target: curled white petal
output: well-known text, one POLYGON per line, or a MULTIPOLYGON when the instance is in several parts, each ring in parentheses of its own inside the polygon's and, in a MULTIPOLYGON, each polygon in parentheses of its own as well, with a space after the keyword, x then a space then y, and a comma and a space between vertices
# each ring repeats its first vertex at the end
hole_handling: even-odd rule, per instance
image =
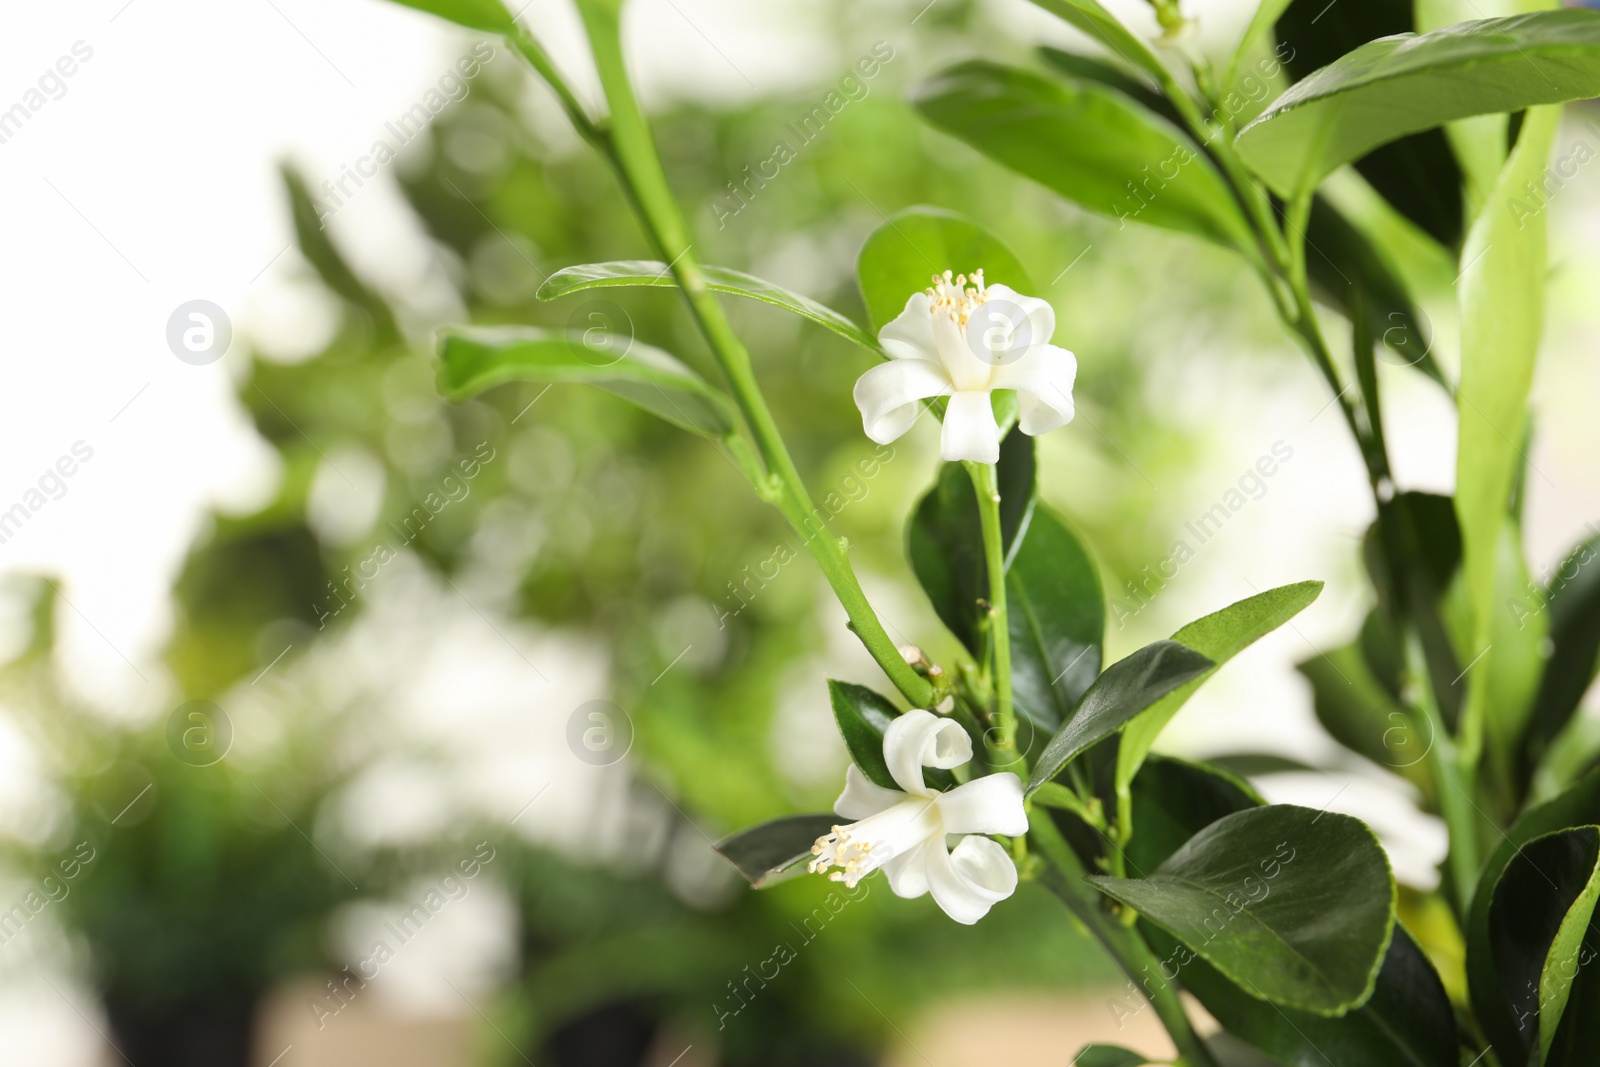
POLYGON ((853 762, 847 767, 845 788, 834 804, 834 812, 843 818, 851 820, 862 820, 883 811, 905 799, 905 793, 882 787, 870 781, 853 762))
POLYGON ((908 430, 918 415, 918 401, 950 392, 950 383, 939 365, 924 359, 902 358, 872 367, 859 378, 852 394, 862 416, 864 431, 869 438, 881 444, 892 442, 908 430))
POLYGON ((1022 782, 1016 774, 1002 772, 975 779, 943 793, 936 798, 945 832, 949 834, 999 834, 1018 837, 1028 831, 1028 823, 1024 806, 1022 782))
POLYGON ((1039 435, 1065 424, 1074 417, 1075 409, 1072 394, 1077 368, 1076 358, 1072 352, 1046 343, 1029 347, 1015 362, 994 368, 993 384, 995 388, 1015 389, 1019 397, 1019 429, 1030 435, 1039 435))
POLYGON ((999 431, 992 409, 989 391, 956 392, 950 398, 945 415, 941 439, 941 456, 946 462, 968 461, 993 464, 999 460, 999 431))
POLYGON ((943 719, 926 710, 914 709, 896 718, 885 731, 883 748, 886 763, 892 777, 907 793, 925 797, 935 796, 937 792, 924 785, 922 767, 950 769, 970 761, 973 754, 971 739, 959 724, 949 719, 943 719))
POLYGON ((935 901, 948 916, 958 922, 970 925, 984 917, 995 903, 1008 897, 1014 892, 1018 881, 1017 871, 1008 853, 1000 844, 986 837, 968 835, 948 854, 942 841, 928 841, 918 852, 925 860, 929 887, 935 901))
POLYGON ((886 863, 881 868, 892 892, 897 896, 908 899, 919 897, 929 892, 926 859, 920 847, 895 857, 886 863))
POLYGON ((1048 344, 1053 336, 1056 323, 1053 307, 1045 300, 1020 294, 1001 283, 987 286, 987 292, 991 302, 1006 301, 1018 308, 1027 317, 1028 329, 1018 340, 1029 347, 1048 344))

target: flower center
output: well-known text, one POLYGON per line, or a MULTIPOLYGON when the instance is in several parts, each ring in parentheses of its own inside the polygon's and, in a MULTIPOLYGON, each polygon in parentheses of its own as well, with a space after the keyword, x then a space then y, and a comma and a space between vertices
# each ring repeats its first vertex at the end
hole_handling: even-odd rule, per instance
POLYGON ((808 865, 808 871, 815 873, 839 867, 828 876, 852 889, 864 877, 899 855, 940 833, 943 826, 934 798, 910 797, 877 814, 852 824, 832 827, 832 832, 817 839, 811 850, 814 858, 808 865))
POLYGON ((930 311, 934 314, 946 314, 960 327, 965 330, 971 313, 989 300, 981 269, 974 271, 970 278, 966 275, 954 275, 947 269, 943 273, 932 277, 933 285, 924 291, 930 299, 930 311))

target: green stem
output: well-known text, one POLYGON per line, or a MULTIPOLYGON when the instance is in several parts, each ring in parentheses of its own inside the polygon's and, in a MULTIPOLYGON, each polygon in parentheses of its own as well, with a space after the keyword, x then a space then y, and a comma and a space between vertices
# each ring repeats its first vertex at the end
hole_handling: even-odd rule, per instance
POLYGON ((1447 881, 1457 922, 1464 930, 1481 863, 1478 828, 1480 816, 1469 792, 1476 786, 1472 768, 1464 766, 1454 740, 1445 728, 1429 679, 1421 643, 1414 637, 1405 641, 1405 656, 1417 690, 1416 710, 1429 727, 1428 765, 1434 777, 1440 814, 1447 827, 1448 849, 1445 864, 1450 876, 1447 881))
POLYGON ((749 356, 708 287, 691 242, 689 229, 669 185, 644 116, 631 87, 622 53, 618 14, 600 3, 579 4, 611 115, 605 127, 589 120, 536 42, 520 28, 512 42, 556 93, 581 134, 599 149, 615 169, 653 244, 670 266, 697 325, 721 367, 767 471, 762 497, 774 503, 799 535, 847 613, 852 629, 897 688, 915 705, 928 708, 936 700, 933 686, 908 665, 868 602, 848 560, 846 542, 829 534, 824 515, 812 502, 759 388, 749 356))
POLYGON ((1030 836, 1036 853, 1045 860, 1040 881, 1065 904, 1070 911, 1091 932, 1150 1003, 1171 1038, 1183 1064, 1189 1067, 1215 1067, 1214 1060, 1194 1029, 1178 995, 1177 987, 1162 977, 1159 960, 1135 929, 1118 920, 1105 909, 1103 897, 1085 881, 1086 871, 1045 810, 1035 807, 1030 813, 1030 836))
POLYGON ((996 749, 1007 758, 1016 756, 1016 723, 1013 701, 1004 548, 1000 514, 1000 495, 995 465, 969 462, 965 464, 977 498, 989 585, 989 620, 993 668, 992 678, 996 697, 996 749))

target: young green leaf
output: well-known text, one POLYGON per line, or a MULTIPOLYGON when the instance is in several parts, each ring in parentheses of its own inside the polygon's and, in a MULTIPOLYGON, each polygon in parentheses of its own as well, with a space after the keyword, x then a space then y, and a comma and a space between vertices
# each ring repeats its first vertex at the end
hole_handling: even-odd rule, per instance
POLYGON ((961 274, 983 269, 987 284, 1004 284, 1025 295, 1037 291, 1011 250, 979 224, 957 213, 930 207, 910 207, 890 217, 868 237, 857 259, 857 277, 872 328, 880 329, 901 313, 912 295, 929 287, 933 276, 948 269, 961 274))
POLYGON ((1084 545, 1059 516, 1041 504, 1034 508, 1007 570, 1008 629, 1011 641, 1013 695, 1018 708, 1035 726, 1049 733, 1057 730, 1099 674, 1105 621, 1105 603, 1098 572, 1084 545))
POLYGON ((1036 764, 1024 794, 1029 794, 1055 777, 1070 760, 1098 742, 1114 734, 1169 693, 1209 672, 1214 666, 1213 660, 1175 641, 1158 641, 1113 664, 1089 687, 1072 716, 1050 741, 1036 764))
POLYGON ((1148 876, 1139 878, 1090 877, 1088 881, 1177 938, 1248 993, 1273 1003, 1327 1016, 1341 1015, 1363 1003, 1371 995, 1394 929, 1395 888, 1386 856, 1368 827, 1348 815, 1277 804, 1230 814, 1206 827, 1148 876))
POLYGON ((488 33, 503 34, 511 32, 515 25, 510 13, 499 0, 392 0, 402 5, 420 10, 466 27, 488 33))
POLYGON ((530 327, 464 327, 443 331, 439 338, 439 389, 452 399, 464 399, 501 383, 517 380, 589 384, 630 401, 672 423, 697 433, 722 435, 733 431, 737 414, 730 400, 670 355, 625 336, 595 331, 565 333, 530 327))
POLYGON ((787 816, 757 825, 726 838, 715 845, 716 851, 728 859, 754 888, 765 888, 777 882, 786 872, 811 856, 811 847, 818 838, 830 832, 833 825, 841 821, 838 817, 830 813, 787 816))
MULTIPOLYGON (((1463 579, 1472 622, 1471 657, 1493 643, 1494 612, 1504 610, 1496 601, 1502 537, 1528 419, 1527 403, 1542 329, 1546 259, 1545 215, 1521 205, 1526 183, 1540 184, 1560 113, 1559 108, 1537 108, 1528 112, 1518 141, 1491 196, 1471 228, 1462 251, 1463 272, 1458 286, 1462 325, 1456 505, 1463 543, 1463 579)), ((1489 707, 1491 696, 1487 674, 1469 674, 1462 731, 1468 745, 1477 744, 1489 716, 1508 711, 1489 707)), ((1586 12, 1594 21, 1580 24, 1596 32, 1595 67, 1600 71, 1600 12, 1586 12)))
POLYGON ((1096 0, 1032 0, 1036 5, 1066 21, 1123 60, 1154 75, 1159 79, 1167 75, 1159 59, 1149 45, 1133 33, 1096 0))
MULTIPOLYGON (((751 299, 787 310, 822 326, 882 358, 886 357, 876 338, 841 314, 812 299, 751 275, 732 269, 703 264, 700 268, 709 290, 751 299)), ((568 267, 553 274, 538 288, 538 299, 549 301, 574 292, 597 288, 642 286, 647 287, 677 287, 677 281, 667 264, 656 261, 633 260, 597 263, 568 267)))
POLYGON ((934 126, 964 141, 990 157, 1087 209, 1120 221, 1136 221, 1194 235, 1254 256, 1257 244, 1235 198, 1209 159, 1182 131, 1119 92, 1092 81, 1056 79, 986 61, 968 61, 938 75, 916 92, 915 105, 934 126))
POLYGON ((1311 189, 1334 170, 1399 137, 1471 115, 1511 111, 1600 95, 1600 12, 1568 9, 1467 23, 1415 37, 1390 37, 1370 42, 1293 86, 1239 134, 1236 145, 1245 162, 1282 196, 1295 196, 1311 189))
MULTIPOLYGON (((1300 612, 1317 598, 1324 584, 1310 581, 1267 590, 1186 625, 1174 634, 1172 640, 1194 650, 1213 664, 1213 670, 1300 612)), ((1115 786, 1119 799, 1127 795, 1128 787, 1158 736, 1202 682, 1204 675, 1160 699, 1147 714, 1127 726, 1118 753, 1115 786)))

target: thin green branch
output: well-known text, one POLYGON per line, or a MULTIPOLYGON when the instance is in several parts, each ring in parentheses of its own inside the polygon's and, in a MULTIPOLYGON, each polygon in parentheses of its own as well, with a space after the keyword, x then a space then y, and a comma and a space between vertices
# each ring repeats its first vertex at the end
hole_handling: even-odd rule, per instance
POLYGON ((993 748, 1008 762, 1016 757, 1016 722, 1013 700, 1003 535, 1000 516, 1000 495, 995 465, 969 462, 965 464, 977 498, 988 579, 990 645, 992 652, 992 681, 996 697, 995 718, 996 738, 993 748))

